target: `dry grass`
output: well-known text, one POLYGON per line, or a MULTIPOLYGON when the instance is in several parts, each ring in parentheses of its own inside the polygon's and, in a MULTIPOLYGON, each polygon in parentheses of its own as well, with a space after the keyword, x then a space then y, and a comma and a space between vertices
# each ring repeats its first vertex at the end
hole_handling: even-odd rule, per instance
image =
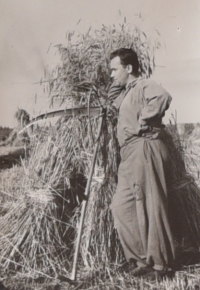
POLYGON ((200 289, 200 274, 199 265, 198 265, 185 268, 177 272, 172 280, 167 278, 162 281, 149 281, 145 279, 139 278, 134 278, 129 275, 117 275, 113 272, 109 271, 109 275, 102 269, 101 274, 96 271, 92 273, 88 273, 87 277, 80 278, 72 285, 66 282, 59 282, 58 280, 42 279, 28 280, 18 274, 18 275, 12 277, 12 280, 8 278, 4 280, 4 284, 9 287, 10 290, 63 290, 73 290, 77 289, 81 290, 85 289, 90 290, 102 290, 106 289, 111 290, 142 290, 146 289, 151 290, 196 290, 200 289))
POLYGON ((19 168, 15 173, 18 173, 16 181, 21 183, 15 184, 14 182, 15 187, 8 191, 8 188, 2 191, 4 199, 1 204, 0 231, 0 251, 1 270, 3 273, 8 272, 20 272, 34 278, 42 275, 48 277, 55 276, 57 272, 67 268, 69 264, 69 255, 70 251, 69 247, 70 233, 69 229, 67 238, 64 234, 70 227, 65 220, 70 211, 69 205, 65 204, 65 209, 68 213, 61 217, 58 206, 55 201, 55 197, 49 189, 37 189, 26 188, 26 192, 21 186, 27 177, 19 168))
POLYGON ((60 62, 54 70, 49 73, 46 70, 42 81, 49 92, 49 96, 52 104, 57 101, 61 104, 64 102, 69 107, 76 105, 87 106, 89 98, 92 105, 97 105, 102 104, 107 97, 107 93, 110 82, 110 72, 109 63, 110 53, 117 48, 122 47, 132 48, 138 53, 140 66, 140 74, 148 78, 152 73, 155 67, 155 50, 160 47, 159 36, 158 36, 152 40, 138 27, 134 27, 124 23, 118 26, 112 25, 114 26, 107 27, 103 25, 99 30, 93 30, 90 28, 86 34, 76 35, 75 32, 67 32, 67 45, 60 44, 57 46, 60 54, 60 62))
MULTIPOLYGON (((30 145, 31 152, 30 157, 22 161, 22 167, 16 167, 10 170, 5 170, 2 174, 1 190, 2 202, 2 213, 0 225, 1 236, 0 238, 1 264, 4 270, 13 270, 28 274, 33 276, 39 274, 55 276, 59 273, 67 274, 70 270, 70 264, 74 238, 76 231, 80 207, 77 207, 82 201, 85 185, 90 169, 98 121, 98 117, 91 117, 90 121, 87 117, 72 117, 58 121, 58 125, 47 128, 40 128, 40 132, 33 136, 30 145), (71 219, 75 207, 78 213, 71 219)), ((112 219, 109 209, 110 200, 115 186, 114 180, 117 170, 118 149, 115 134, 110 121, 103 123, 104 132, 100 139, 100 147, 91 189, 91 198, 89 203, 90 211, 94 218, 94 210, 98 209, 99 214, 94 219, 94 226, 99 228, 99 235, 105 236, 99 245, 99 255, 95 254, 98 239, 97 232, 91 223, 91 216, 86 216, 86 221, 83 242, 83 257, 87 247, 84 242, 90 240, 89 248, 95 247, 91 252, 87 249, 89 257, 82 258, 91 265, 98 261, 110 260, 111 255, 117 257, 110 252, 114 251, 107 245, 112 243, 113 237, 113 229, 112 219), (110 217, 109 226, 105 227, 108 215, 110 217), (93 199, 97 201, 97 205, 93 204, 93 199), (105 215, 101 212, 105 208, 105 215), (95 199, 99 196, 100 200, 95 199), (98 206, 101 201, 101 207, 98 206)))
MULTIPOLYGON (((172 161, 171 182, 171 195, 170 199, 171 205, 171 215, 174 234, 179 245, 187 247, 193 246, 198 248, 200 243, 200 212, 199 208, 200 200, 200 190, 198 181, 196 177, 197 170, 194 170, 194 164, 193 157, 191 153, 191 147, 187 144, 187 140, 181 140, 181 139, 178 133, 176 122, 167 128, 165 138, 164 136, 164 141, 168 148, 169 149, 172 161)), ((197 169, 198 159, 196 159, 196 169, 197 169)))

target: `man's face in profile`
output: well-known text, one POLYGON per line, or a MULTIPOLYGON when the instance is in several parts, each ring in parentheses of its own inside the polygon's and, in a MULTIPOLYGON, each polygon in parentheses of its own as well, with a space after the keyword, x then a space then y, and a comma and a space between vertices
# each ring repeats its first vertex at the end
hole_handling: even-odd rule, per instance
POLYGON ((121 61, 119 55, 111 60, 110 69, 111 67, 111 76, 117 85, 121 86, 125 86, 127 84, 129 76, 129 74, 125 66, 121 64, 121 61))

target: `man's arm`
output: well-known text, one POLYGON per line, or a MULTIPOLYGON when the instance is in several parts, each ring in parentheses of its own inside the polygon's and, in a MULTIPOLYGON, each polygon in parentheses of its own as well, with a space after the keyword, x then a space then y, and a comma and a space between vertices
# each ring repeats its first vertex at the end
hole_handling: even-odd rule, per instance
POLYGON ((143 89, 143 94, 145 101, 145 105, 142 110, 139 118, 139 122, 142 126, 147 124, 149 119, 156 118, 162 118, 164 115, 166 110, 168 109, 171 102, 172 98, 168 92, 155 82, 153 81, 148 81, 145 85, 143 89))

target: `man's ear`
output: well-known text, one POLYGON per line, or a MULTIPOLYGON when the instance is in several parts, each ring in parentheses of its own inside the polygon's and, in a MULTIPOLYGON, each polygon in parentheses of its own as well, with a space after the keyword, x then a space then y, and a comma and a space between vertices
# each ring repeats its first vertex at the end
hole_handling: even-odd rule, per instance
POLYGON ((132 65, 130 64, 126 66, 126 69, 129 74, 131 74, 133 70, 132 67, 132 65))

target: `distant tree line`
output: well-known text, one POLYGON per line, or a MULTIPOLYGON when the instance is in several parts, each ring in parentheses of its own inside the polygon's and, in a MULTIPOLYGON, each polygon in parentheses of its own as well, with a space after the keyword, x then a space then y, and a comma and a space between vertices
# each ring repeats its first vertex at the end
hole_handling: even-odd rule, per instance
POLYGON ((8 127, 4 127, 0 126, 0 141, 5 141, 8 137, 13 129, 12 129, 8 127))
POLYGON ((0 126, 0 130, 11 130, 9 131, 13 130, 13 128, 2 126, 0 126))

